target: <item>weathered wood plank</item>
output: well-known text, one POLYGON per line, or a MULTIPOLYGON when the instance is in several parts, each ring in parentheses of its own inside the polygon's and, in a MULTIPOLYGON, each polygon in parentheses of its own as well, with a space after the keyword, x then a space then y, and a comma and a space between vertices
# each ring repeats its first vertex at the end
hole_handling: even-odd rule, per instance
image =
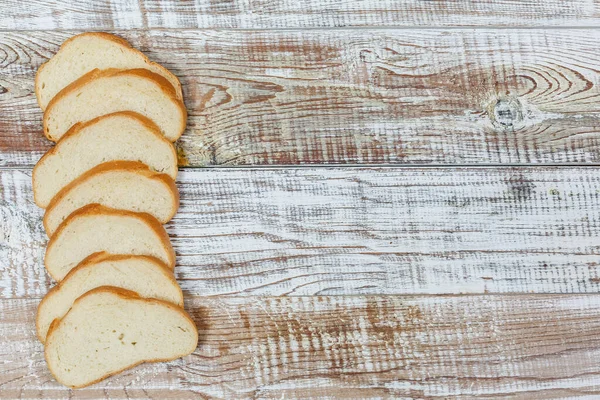
POLYGON ((419 398, 551 399, 600 396, 600 295, 409 297, 328 296, 287 298, 188 298, 187 305, 200 330, 200 345, 193 355, 174 362, 141 366, 86 389, 70 392, 55 382, 47 370, 43 357, 43 347, 35 340, 34 321, 37 300, 0 300, 0 390, 4 398, 65 398, 69 396, 129 398, 419 398))
POLYGON ((176 28, 239 28, 250 29, 358 27, 372 26, 596 26, 600 21, 600 14, 594 0, 521 0, 517 2, 509 0, 446 1, 442 0, 417 1, 413 0, 323 0, 319 1, 301 0, 252 1, 166 0, 107 0, 79 1, 33 0, 25 4, 16 0, 1 0, 0 29, 6 30, 103 29, 176 28))
MULTIPOLYGON (((329 31, 174 31, 120 32, 156 60, 171 68, 182 79, 189 115, 189 128, 180 143, 182 165, 271 164, 386 163, 401 164, 430 163, 456 164, 507 163, 562 163, 599 162, 600 92, 600 54, 597 50, 600 30, 374 30, 333 30, 329 31)), ((34 72, 73 32, 33 32, 0 34, 0 110, 0 166, 31 166, 50 145, 41 135, 41 115, 33 95, 34 72)))
MULTIPOLYGON (((181 209, 168 227, 177 255, 177 276, 185 292, 194 295, 277 295, 442 293, 527 292, 550 293, 598 292, 600 288, 600 168, 540 167, 536 168, 407 168, 187 169, 180 172, 181 209)), ((44 270, 42 262, 46 239, 41 222, 42 213, 33 203, 30 184, 30 170, 0 170, 0 298, 43 296, 51 283, 44 270)))

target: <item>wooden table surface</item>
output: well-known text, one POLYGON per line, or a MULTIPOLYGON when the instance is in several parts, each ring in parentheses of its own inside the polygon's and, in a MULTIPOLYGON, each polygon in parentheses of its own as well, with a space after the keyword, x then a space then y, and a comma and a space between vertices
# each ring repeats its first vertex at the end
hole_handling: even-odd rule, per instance
POLYGON ((466 1, 368 0, 110 1, 0 0, 0 398, 327 398, 589 398, 600 397, 600 10, 598 0, 478 0, 466 1), (167 228, 177 253, 177 277, 201 334, 195 354, 173 362, 143 365, 85 389, 71 391, 54 382, 45 365, 42 346, 35 338, 34 318, 38 302, 52 285, 42 263, 46 239, 31 188, 31 168, 51 144, 43 136, 33 88, 34 73, 69 36, 88 30, 110 31, 125 38, 181 78, 189 117, 187 130, 179 143, 181 209, 167 228))

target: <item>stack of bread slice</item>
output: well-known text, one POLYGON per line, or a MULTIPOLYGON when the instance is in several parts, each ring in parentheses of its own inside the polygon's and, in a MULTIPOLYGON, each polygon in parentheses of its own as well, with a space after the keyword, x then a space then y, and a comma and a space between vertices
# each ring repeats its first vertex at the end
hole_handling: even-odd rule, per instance
POLYGON ((171 360, 192 353, 197 346, 198 332, 194 322, 184 310, 182 292, 174 277, 175 254, 164 226, 175 214, 179 204, 179 194, 176 186, 177 158, 173 143, 184 132, 187 116, 178 79, 165 68, 153 62, 121 38, 105 33, 84 33, 67 40, 50 60, 39 68, 35 83, 36 96, 43 111, 44 136, 57 144, 37 162, 32 175, 34 200, 45 212, 43 223, 49 238, 44 261, 47 272, 57 283, 40 303, 36 320, 38 338, 45 346, 45 356, 49 369, 58 381, 69 387, 83 387, 143 362, 171 360))

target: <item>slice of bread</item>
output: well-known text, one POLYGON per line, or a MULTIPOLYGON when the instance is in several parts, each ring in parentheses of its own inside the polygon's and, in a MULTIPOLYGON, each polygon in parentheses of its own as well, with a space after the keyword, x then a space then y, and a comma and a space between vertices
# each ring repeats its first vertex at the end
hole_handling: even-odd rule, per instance
POLYGON ((144 69, 121 70, 117 69, 98 70, 96 69, 86 74, 66 87, 50 101, 44 113, 43 120, 44 133, 49 140, 58 141, 69 129, 77 123, 88 121, 100 116, 120 111, 134 111, 151 119, 159 128, 161 132, 169 141, 176 141, 184 131, 186 123, 186 110, 182 101, 176 97, 175 92, 167 80, 159 75, 144 69))
POLYGON ((161 300, 140 298, 135 292, 117 288, 104 286, 88 292, 76 300, 67 314, 62 319, 53 321, 48 332, 45 349, 45 357, 50 371, 59 382, 69 387, 76 388, 87 386, 127 369, 144 362, 169 361, 190 354, 196 349, 198 341, 198 331, 193 320, 182 308, 161 300))
POLYGON ((39 105, 44 111, 52 98, 71 83, 92 70, 113 68, 122 69, 132 69, 141 68, 149 70, 164 77, 174 89, 178 98, 182 98, 181 85, 177 77, 159 64, 149 61, 144 54, 132 47, 130 43, 119 37, 104 32, 87 32, 72 37, 64 42, 57 53, 47 62, 41 65, 37 72, 35 80, 35 92, 39 105))
POLYGON ((183 307, 183 296, 173 274, 160 260, 150 256, 113 255, 103 252, 90 255, 68 273, 60 284, 51 289, 39 304, 36 321, 37 334, 40 341, 44 344, 48 328, 54 319, 63 317, 71 307, 76 299, 91 290, 101 286, 112 286, 134 291, 143 297, 159 299, 183 307))
POLYGON ((149 213, 162 223, 168 222, 176 213, 179 203, 179 194, 174 181, 167 175, 151 171, 145 164, 134 161, 111 161, 97 166, 82 175, 61 190, 52 200, 46 210, 43 221, 48 236, 52 236, 57 227, 74 211, 86 205, 95 203, 117 209, 149 213))
POLYGON ((104 251, 114 254, 133 255, 146 255, 158 258, 172 270, 175 264, 175 255, 167 234, 162 225, 151 214, 111 209, 97 204, 92 204, 83 207, 71 214, 58 228, 49 240, 45 255, 45 266, 50 275, 59 283, 66 276, 68 272, 84 259, 93 253, 104 251))
POLYGON ((38 206, 46 208, 53 197, 64 187, 83 173, 104 162, 118 160, 141 161, 155 171, 167 174, 175 180, 177 173, 177 156, 173 145, 163 137, 158 128, 150 119, 133 112, 118 112, 93 119, 85 123, 76 124, 61 140, 40 159, 34 168, 32 176, 34 199, 38 206))

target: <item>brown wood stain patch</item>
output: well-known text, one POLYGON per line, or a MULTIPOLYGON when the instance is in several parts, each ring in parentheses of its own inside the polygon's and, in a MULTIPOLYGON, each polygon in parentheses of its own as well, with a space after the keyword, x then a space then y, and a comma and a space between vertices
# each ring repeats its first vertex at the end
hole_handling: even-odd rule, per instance
MULTIPOLYGON (((135 45, 143 44, 151 58, 178 72, 184 88, 189 115, 188 130, 179 143, 191 166, 220 165, 403 164, 559 163, 598 162, 597 82, 599 78, 596 30, 512 30, 500 35, 494 29, 454 29, 450 34, 442 30, 383 30, 372 32, 345 29, 324 31, 170 31, 168 36, 155 31, 119 32, 135 45)), ((49 146, 41 137, 40 113, 34 98, 32 84, 35 70, 69 34, 53 32, 32 32, 17 34, 9 33, 0 39, 0 45, 19 55, 10 67, 0 69, 0 80, 11 82, 0 98, 7 135, 0 135, 4 165, 32 165, 49 146), (13 78, 15 67, 19 72, 18 80, 13 78)))

